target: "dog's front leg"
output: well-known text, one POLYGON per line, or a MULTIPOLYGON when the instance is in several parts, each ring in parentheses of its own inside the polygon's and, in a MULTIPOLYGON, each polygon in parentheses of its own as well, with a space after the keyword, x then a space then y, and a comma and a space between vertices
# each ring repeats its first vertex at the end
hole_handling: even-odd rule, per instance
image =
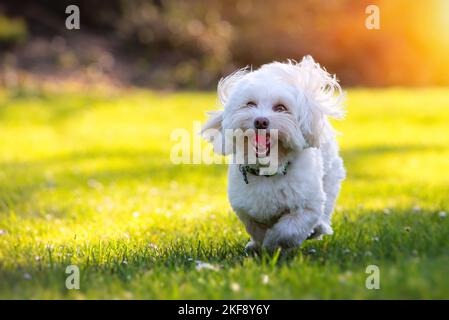
POLYGON ((314 227, 318 222, 322 212, 319 208, 305 208, 301 209, 298 209, 281 217, 278 222, 271 227, 266 233, 263 243, 263 247, 270 251, 274 251, 276 248, 287 249, 293 248, 299 246, 309 235, 312 231, 314 227))
POLYGON ((238 215, 240 219, 244 224, 247 231, 250 235, 251 239, 246 246, 245 251, 250 252, 259 250, 263 242, 267 230, 267 226, 259 223, 249 216, 245 214, 240 212, 238 215))

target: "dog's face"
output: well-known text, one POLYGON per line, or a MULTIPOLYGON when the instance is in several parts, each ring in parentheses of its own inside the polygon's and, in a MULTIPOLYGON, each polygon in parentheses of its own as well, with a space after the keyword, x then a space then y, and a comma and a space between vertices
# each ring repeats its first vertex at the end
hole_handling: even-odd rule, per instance
MULTIPOLYGON (((265 65, 255 71, 240 70, 221 80, 218 86, 218 92, 221 103, 224 107, 223 111, 214 112, 202 131, 212 128, 222 130, 224 139, 226 131, 240 129, 247 136, 250 147, 245 146, 245 152, 254 152, 256 157, 270 155, 270 149, 276 146, 280 160, 291 153, 309 146, 317 147, 327 139, 332 132, 327 122, 327 116, 339 117, 343 116, 341 88, 335 78, 331 76, 309 57, 305 57, 300 63, 280 63, 276 62, 265 65)), ((224 154, 235 152, 234 148, 229 143, 216 143, 215 151, 224 154)))
POLYGON ((254 72, 248 74, 239 81, 228 101, 222 116, 222 129, 240 129, 245 133, 248 138, 249 148, 245 146, 244 152, 254 152, 256 157, 269 155, 272 148, 277 146, 278 154, 283 155, 296 149, 304 147, 306 143, 302 134, 299 121, 298 93, 295 89, 265 72, 254 72))

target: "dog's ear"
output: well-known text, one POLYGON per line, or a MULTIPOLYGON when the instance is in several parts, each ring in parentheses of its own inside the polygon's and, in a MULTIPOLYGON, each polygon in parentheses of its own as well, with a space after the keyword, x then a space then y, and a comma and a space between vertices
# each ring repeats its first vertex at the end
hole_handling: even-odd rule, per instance
POLYGON ((300 116, 300 121, 304 135, 309 145, 315 147, 319 147, 322 142, 326 141, 329 136, 333 134, 331 126, 328 123, 328 116, 337 119, 342 119, 345 115, 344 102, 345 96, 335 75, 331 75, 323 68, 310 56, 305 56, 300 63, 296 64, 298 75, 298 84, 302 92, 304 101, 302 101, 304 110, 300 116))
POLYGON ((214 152, 218 154, 226 155, 227 154, 225 146, 224 132, 222 127, 223 115, 223 110, 218 110, 216 111, 212 111, 208 112, 209 118, 202 128, 201 132, 201 136, 206 140, 212 143, 214 152))
MULTIPOLYGON (((208 111, 209 118, 203 127, 201 133, 202 137, 213 144, 214 152, 224 155, 231 153, 230 147, 225 142, 225 134, 222 125, 224 110, 218 110, 209 112, 208 111)), ((221 104, 225 109, 230 95, 240 79, 241 80, 249 71, 247 66, 244 68, 240 69, 225 77, 220 79, 217 88, 218 97, 221 104)))
POLYGON ((217 87, 217 91, 220 102, 221 103, 224 108, 233 89, 237 85, 238 81, 242 79, 248 72, 250 72, 248 65, 247 67, 240 69, 225 77, 220 79, 220 80, 217 87))
POLYGON ((308 102, 306 102, 306 105, 302 108, 305 109, 300 116, 300 121, 301 131, 308 146, 314 147, 318 148, 323 140, 322 131, 324 127, 323 122, 324 116, 320 114, 317 110, 310 106, 308 102))
POLYGON ((210 111, 206 113, 209 117, 209 118, 202 128, 201 132, 202 134, 207 130, 211 129, 215 129, 219 131, 222 131, 223 111, 221 110, 217 110, 215 111, 210 111))

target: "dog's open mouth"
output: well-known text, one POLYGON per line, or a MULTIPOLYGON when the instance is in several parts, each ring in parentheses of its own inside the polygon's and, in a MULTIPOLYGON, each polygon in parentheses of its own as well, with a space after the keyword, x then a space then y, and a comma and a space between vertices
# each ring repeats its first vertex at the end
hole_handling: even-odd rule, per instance
POLYGON ((269 156, 270 152, 270 134, 267 132, 263 132, 261 133, 259 132, 255 134, 254 139, 254 150, 257 158, 260 158, 269 156))

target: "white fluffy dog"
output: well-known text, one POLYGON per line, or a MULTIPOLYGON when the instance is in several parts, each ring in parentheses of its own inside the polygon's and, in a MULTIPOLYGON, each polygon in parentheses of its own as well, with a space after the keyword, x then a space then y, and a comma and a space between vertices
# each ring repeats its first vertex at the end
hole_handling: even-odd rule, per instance
MULTIPOLYGON (((334 131, 327 117, 340 118, 344 116, 343 101, 345 97, 337 80, 322 68, 309 56, 305 56, 300 63, 289 61, 285 63, 274 62, 263 66, 254 71, 242 69, 220 80, 218 87, 218 95, 224 110, 211 112, 209 120, 203 127, 203 134, 211 128, 223 132, 227 129, 253 130, 246 143, 254 147, 245 153, 245 161, 248 161, 248 152, 254 152, 257 159, 269 156, 273 146, 277 147, 277 169, 270 175, 260 174, 262 166, 258 161, 252 164, 245 163, 241 164, 235 163, 229 165, 229 178, 228 195, 233 209, 244 224, 252 239, 247 246, 248 250, 264 247, 270 251, 280 248, 287 249, 299 246, 305 239, 320 238, 324 235, 333 233, 331 226, 331 217, 336 199, 345 173, 334 131), (258 134, 261 130, 277 131, 277 136, 268 133, 258 134)), ((229 148, 229 141, 212 141, 215 145, 214 151, 224 154, 236 153, 236 148, 229 148)), ((226 135, 222 134, 224 140, 226 135)))

